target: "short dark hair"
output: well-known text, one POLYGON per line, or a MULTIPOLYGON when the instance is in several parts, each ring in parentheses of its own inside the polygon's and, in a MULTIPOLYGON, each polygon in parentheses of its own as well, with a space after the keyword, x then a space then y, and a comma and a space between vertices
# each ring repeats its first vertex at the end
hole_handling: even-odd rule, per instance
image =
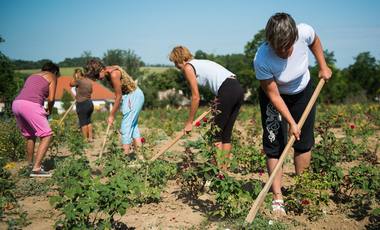
POLYGON ((59 69, 58 65, 57 65, 50 61, 50 62, 45 63, 42 68, 42 71, 47 71, 54 74, 58 75, 59 71, 59 69))

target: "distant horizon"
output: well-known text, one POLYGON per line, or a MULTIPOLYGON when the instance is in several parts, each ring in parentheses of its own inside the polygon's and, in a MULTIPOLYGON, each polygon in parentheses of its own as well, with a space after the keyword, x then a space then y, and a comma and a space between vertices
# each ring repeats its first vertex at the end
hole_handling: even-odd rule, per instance
MULTIPOLYGON (((6 42, 0 44, 0 49, 3 54, 13 60, 37 61, 43 59, 49 59, 58 64, 66 58, 80 57, 84 51, 91 51, 92 55, 101 58, 107 50, 120 49, 133 51, 145 63, 151 65, 159 64, 172 65, 167 56, 174 46, 184 45, 194 54, 198 49, 208 54, 221 55, 244 54, 244 47, 266 24, 270 16, 277 12, 285 12, 291 14, 297 24, 304 23, 311 25, 322 42, 323 50, 334 52, 335 66, 340 69, 344 69, 355 62, 354 58, 364 52, 369 52, 376 60, 380 60, 380 22, 377 15, 380 8, 380 1, 364 0, 360 1, 332 1, 322 0, 317 3, 309 1, 302 2, 273 0, 268 5, 261 1, 247 0, 230 1, 224 0, 211 0, 207 1, 195 0, 185 6, 180 2, 171 0, 159 1, 145 1, 115 0, 108 3, 99 0, 87 1, 51 1, 1 0, 0 5, 0 34, 6 42), (323 10, 311 10, 318 6, 323 10)), ((310 52, 309 65, 314 66, 315 60, 310 52)))

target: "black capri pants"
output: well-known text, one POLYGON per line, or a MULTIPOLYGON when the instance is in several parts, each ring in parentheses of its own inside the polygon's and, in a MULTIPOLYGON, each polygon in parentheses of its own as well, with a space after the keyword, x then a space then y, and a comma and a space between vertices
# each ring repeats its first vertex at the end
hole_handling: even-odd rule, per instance
POLYGON ((215 138, 216 142, 229 143, 231 142, 231 135, 233 128, 235 122, 239 112, 240 108, 244 101, 244 92, 242 87, 240 83, 234 78, 227 78, 220 87, 218 91, 218 96, 216 96, 218 104, 216 109, 221 112, 215 116, 215 124, 222 130, 215 132, 215 138))
MULTIPOLYGON (((283 151, 287 143, 287 129, 288 124, 286 120, 282 118, 282 117, 273 105, 261 87, 260 86, 259 93, 261 114, 263 131, 263 145, 264 151, 269 158, 279 158, 283 151)), ((295 95, 281 95, 296 123, 298 123, 314 91, 312 81, 310 80, 306 88, 301 92, 295 95)), ((310 112, 301 130, 300 140, 295 142, 293 145, 294 151, 300 153, 304 153, 310 151, 315 142, 314 135, 314 128, 316 109, 316 102, 310 112)))
POLYGON ((94 106, 92 101, 85 101, 81 102, 78 102, 76 107, 77 115, 79 119, 79 122, 81 127, 91 124, 91 116, 94 110, 94 106))

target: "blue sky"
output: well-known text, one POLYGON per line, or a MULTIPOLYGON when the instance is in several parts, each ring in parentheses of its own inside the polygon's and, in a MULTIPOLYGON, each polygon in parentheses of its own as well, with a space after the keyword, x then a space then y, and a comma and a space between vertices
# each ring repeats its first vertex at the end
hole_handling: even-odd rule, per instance
MULTIPOLYGON (((171 64, 167 57, 174 46, 181 45, 187 46, 193 54, 199 49, 208 54, 223 55, 237 53, 244 53, 244 47, 258 31, 264 28, 270 16, 277 12, 285 12, 291 14, 297 24, 302 22, 311 25, 321 40, 324 50, 335 51, 336 67, 343 69, 354 63, 354 58, 360 53, 369 51, 376 60, 380 60, 380 22, 379 17, 380 1, 370 0, 321 0, 317 1, 275 0, 266 1, 246 0, 195 0, 191 1, 157 0, 110 0, 106 1, 92 0, 35 0, 0 0, 0 34, 6 43, 0 43, 0 50, 11 59, 33 60, 49 59, 57 63, 67 58, 79 57, 85 51, 91 51, 93 56, 101 57, 109 49, 133 50, 146 64, 171 64)), ((310 56, 310 64, 314 65, 315 60, 310 56)))

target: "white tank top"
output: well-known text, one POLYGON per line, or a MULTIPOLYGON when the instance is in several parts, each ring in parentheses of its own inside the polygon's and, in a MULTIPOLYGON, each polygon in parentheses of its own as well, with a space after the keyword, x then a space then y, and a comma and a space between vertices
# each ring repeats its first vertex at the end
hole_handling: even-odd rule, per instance
POLYGON ((218 95, 218 91, 220 87, 225 80, 227 78, 232 76, 236 77, 236 75, 226 69, 222 66, 212 61, 206 60, 200 60, 194 59, 188 62, 194 69, 198 85, 203 86, 208 88, 216 95, 218 95))

